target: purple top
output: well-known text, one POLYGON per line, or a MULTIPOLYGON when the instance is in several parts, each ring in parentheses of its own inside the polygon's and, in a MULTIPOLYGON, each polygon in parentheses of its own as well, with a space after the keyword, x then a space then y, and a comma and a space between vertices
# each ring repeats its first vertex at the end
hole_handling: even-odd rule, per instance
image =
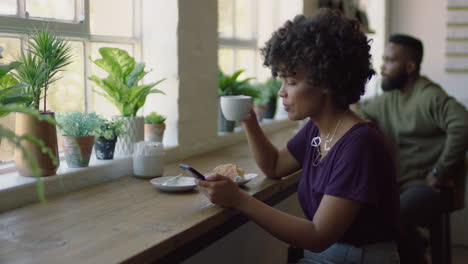
POLYGON ((299 200, 305 215, 308 219, 312 221, 324 194, 361 202, 362 208, 349 228, 338 242, 350 243, 356 246, 371 243, 395 240, 398 231, 399 195, 396 183, 396 169, 391 149, 386 139, 377 127, 371 123, 360 123, 355 125, 340 138, 316 167, 312 165, 318 152, 317 148, 311 145, 311 140, 319 134, 318 127, 310 120, 288 143, 288 150, 302 166, 302 171, 298 189, 299 200))

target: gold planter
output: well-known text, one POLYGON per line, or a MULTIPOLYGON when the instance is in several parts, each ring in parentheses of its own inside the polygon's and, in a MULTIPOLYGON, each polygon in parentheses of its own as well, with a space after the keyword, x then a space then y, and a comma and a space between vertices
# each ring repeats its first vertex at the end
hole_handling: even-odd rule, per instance
MULTIPOLYGON (((48 176, 55 175, 59 165, 58 158, 57 135, 55 124, 53 125, 45 121, 40 121, 35 117, 21 113, 16 113, 16 118, 15 133, 20 136, 27 134, 43 141, 46 147, 48 147, 57 158, 57 163, 55 166, 52 159, 47 154, 42 152, 39 146, 31 142, 25 141, 23 140, 21 144, 24 149, 29 152, 36 161, 40 170, 40 176, 48 176)), ((19 173, 23 176, 34 176, 31 170, 28 162, 23 155, 21 149, 17 148, 15 150, 15 163, 19 173)), ((46 112, 41 115, 48 115, 55 119, 54 112, 46 112)))

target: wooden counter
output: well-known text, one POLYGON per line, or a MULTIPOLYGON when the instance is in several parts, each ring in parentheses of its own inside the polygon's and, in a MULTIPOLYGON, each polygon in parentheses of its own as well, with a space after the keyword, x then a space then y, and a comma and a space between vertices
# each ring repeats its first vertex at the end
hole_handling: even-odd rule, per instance
MULTIPOLYGON (((212 205, 207 198, 197 191, 185 193, 166 193, 156 190, 148 181, 132 177, 124 177, 117 180, 87 188, 58 197, 49 199, 47 203, 34 204, 0 214, 0 263, 147 263, 175 263, 192 255, 248 220, 236 211, 212 205)), ((201 171, 207 171, 221 163, 234 162, 241 166, 248 173, 260 173, 257 177, 247 184, 243 189, 258 198, 271 204, 278 202, 295 192, 299 176, 296 174, 281 180, 266 179, 260 171, 251 157, 246 144, 241 144, 180 161, 193 166, 201 171)), ((294 132, 290 129, 269 136, 276 146, 284 146, 294 132)), ((165 165, 164 175, 176 175, 181 173, 177 163, 165 165)))

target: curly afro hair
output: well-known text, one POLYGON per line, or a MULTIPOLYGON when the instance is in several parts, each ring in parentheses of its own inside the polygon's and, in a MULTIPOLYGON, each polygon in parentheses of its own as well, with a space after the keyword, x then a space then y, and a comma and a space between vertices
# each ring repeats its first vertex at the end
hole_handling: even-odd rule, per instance
POLYGON ((337 10, 323 8, 319 10, 314 16, 307 18, 302 15, 296 16, 292 21, 288 21, 274 33, 261 50, 264 60, 264 65, 270 68, 274 77, 278 77, 278 72, 283 72, 290 76, 295 75, 294 69, 300 65, 306 67, 309 81, 314 85, 323 87, 329 90, 336 105, 342 108, 348 108, 350 104, 356 103, 365 92, 365 84, 375 73, 371 66, 370 42, 360 28, 358 21, 346 18, 337 10))

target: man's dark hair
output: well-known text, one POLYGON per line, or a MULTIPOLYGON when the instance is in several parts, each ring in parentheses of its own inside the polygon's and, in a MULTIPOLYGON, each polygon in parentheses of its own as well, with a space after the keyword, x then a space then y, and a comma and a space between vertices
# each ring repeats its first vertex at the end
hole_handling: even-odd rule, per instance
POLYGON ((391 43, 397 44, 403 46, 408 49, 410 50, 410 55, 416 62, 419 70, 419 67, 422 61, 423 57, 423 43, 418 39, 408 35, 400 34, 394 34, 390 36, 389 41, 391 43))
POLYGON ((355 20, 346 18, 338 10, 326 9, 320 9, 315 15, 309 18, 299 15, 292 20, 287 22, 273 34, 261 51, 264 58, 264 65, 270 68, 274 77, 278 76, 279 71, 293 77, 295 68, 300 65, 305 66, 309 80, 313 85, 322 86, 330 90, 335 104, 340 107, 345 108, 358 101, 365 91, 365 85, 375 72, 372 68, 369 42, 366 36, 360 30, 360 24, 355 20))

